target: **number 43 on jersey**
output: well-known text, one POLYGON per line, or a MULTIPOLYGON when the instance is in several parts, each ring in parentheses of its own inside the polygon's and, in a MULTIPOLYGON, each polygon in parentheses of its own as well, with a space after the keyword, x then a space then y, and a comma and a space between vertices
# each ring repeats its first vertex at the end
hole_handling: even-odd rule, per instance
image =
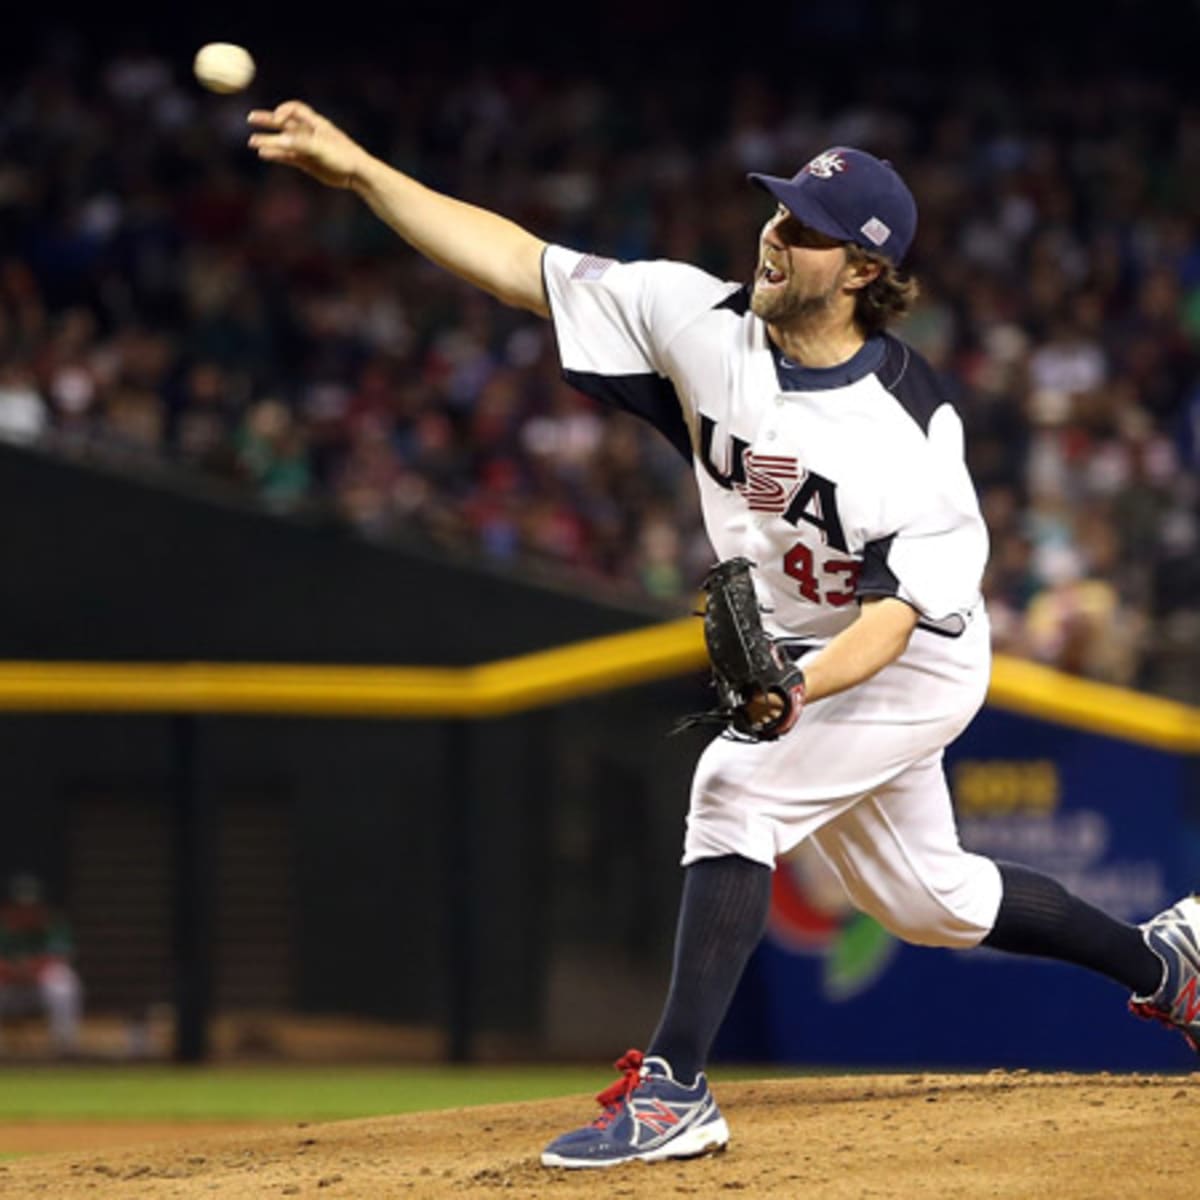
MULTIPOLYGON (((796 459, 786 456, 756 454, 744 440, 732 435, 728 440, 729 472, 722 472, 713 461, 713 442, 717 423, 701 413, 701 459, 708 474, 723 490, 734 490, 742 495, 751 511, 776 513, 794 527, 802 520, 818 529, 829 547, 845 554, 849 551, 838 511, 835 483, 813 471, 802 473, 796 459)), ((812 603, 841 607, 853 602, 861 563, 853 559, 833 557, 816 562, 813 550, 803 542, 796 542, 783 558, 783 570, 798 584, 800 596, 812 603)))

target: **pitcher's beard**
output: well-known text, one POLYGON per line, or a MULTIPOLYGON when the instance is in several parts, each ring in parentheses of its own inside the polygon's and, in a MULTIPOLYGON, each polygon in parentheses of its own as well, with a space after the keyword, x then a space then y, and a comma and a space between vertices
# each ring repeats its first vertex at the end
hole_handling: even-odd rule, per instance
POLYGON ((757 288, 752 291, 750 307, 753 313, 768 324, 777 325, 807 322, 827 314, 840 291, 840 282, 819 295, 811 296, 798 295, 788 288, 766 291, 757 288))

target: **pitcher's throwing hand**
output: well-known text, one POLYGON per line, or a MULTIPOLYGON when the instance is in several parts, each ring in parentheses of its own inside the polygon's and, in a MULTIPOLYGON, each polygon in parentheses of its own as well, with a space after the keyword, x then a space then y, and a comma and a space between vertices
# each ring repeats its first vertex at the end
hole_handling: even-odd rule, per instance
POLYGON ((327 185, 344 188, 352 186, 367 156, 363 148, 334 124, 301 101, 292 100, 281 104, 272 110, 252 110, 248 116, 248 123, 258 131, 249 136, 249 145, 262 160, 295 166, 327 185))

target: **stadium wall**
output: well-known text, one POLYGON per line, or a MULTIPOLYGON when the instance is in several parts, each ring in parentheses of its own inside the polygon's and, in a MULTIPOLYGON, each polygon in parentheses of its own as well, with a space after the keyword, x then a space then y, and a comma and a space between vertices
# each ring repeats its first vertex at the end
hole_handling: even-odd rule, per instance
MULTIPOLYGON (((695 738, 665 736, 674 717, 705 703, 700 674, 535 712, 474 722, 204 716, 188 718, 197 810, 206 814, 204 929, 213 949, 211 996, 217 1011, 258 1007, 369 1014, 445 1032, 451 1014, 464 1035, 496 1035, 500 1044, 566 1053, 611 1010, 596 971, 615 989, 665 971, 677 895, 676 848, 695 738)), ((0 536, 10 567, 0 598, 0 660, 281 662, 466 665, 641 626, 647 613, 365 540, 325 524, 285 521, 237 504, 0 445, 0 536)), ((7 824, 0 870, 38 869, 68 906, 92 1010, 134 1012, 175 1001, 172 957, 182 872, 177 812, 179 719, 156 715, 7 715, 0 716, 7 824)))

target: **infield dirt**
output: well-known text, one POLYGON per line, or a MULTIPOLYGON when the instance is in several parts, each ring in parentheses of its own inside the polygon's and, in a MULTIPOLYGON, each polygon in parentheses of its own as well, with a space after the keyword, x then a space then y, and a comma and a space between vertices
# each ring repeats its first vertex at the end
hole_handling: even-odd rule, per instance
POLYGON ((1076 1076, 994 1072, 984 1075, 888 1075, 721 1084, 716 1090, 733 1135, 728 1152, 711 1158, 655 1165, 634 1164, 601 1172, 546 1170, 537 1161, 543 1143, 597 1111, 586 1097, 321 1124, 307 1124, 221 1133, 179 1126, 174 1140, 133 1143, 147 1132, 130 1129, 129 1146, 42 1154, 0 1164, 0 1197, 97 1197, 254 1198, 290 1196, 356 1200, 397 1197, 539 1198, 713 1196, 841 1198, 1054 1198, 1058 1200, 1126 1200, 1134 1194, 1177 1200, 1200 1196, 1200 1073, 1171 1076, 1076 1076))

